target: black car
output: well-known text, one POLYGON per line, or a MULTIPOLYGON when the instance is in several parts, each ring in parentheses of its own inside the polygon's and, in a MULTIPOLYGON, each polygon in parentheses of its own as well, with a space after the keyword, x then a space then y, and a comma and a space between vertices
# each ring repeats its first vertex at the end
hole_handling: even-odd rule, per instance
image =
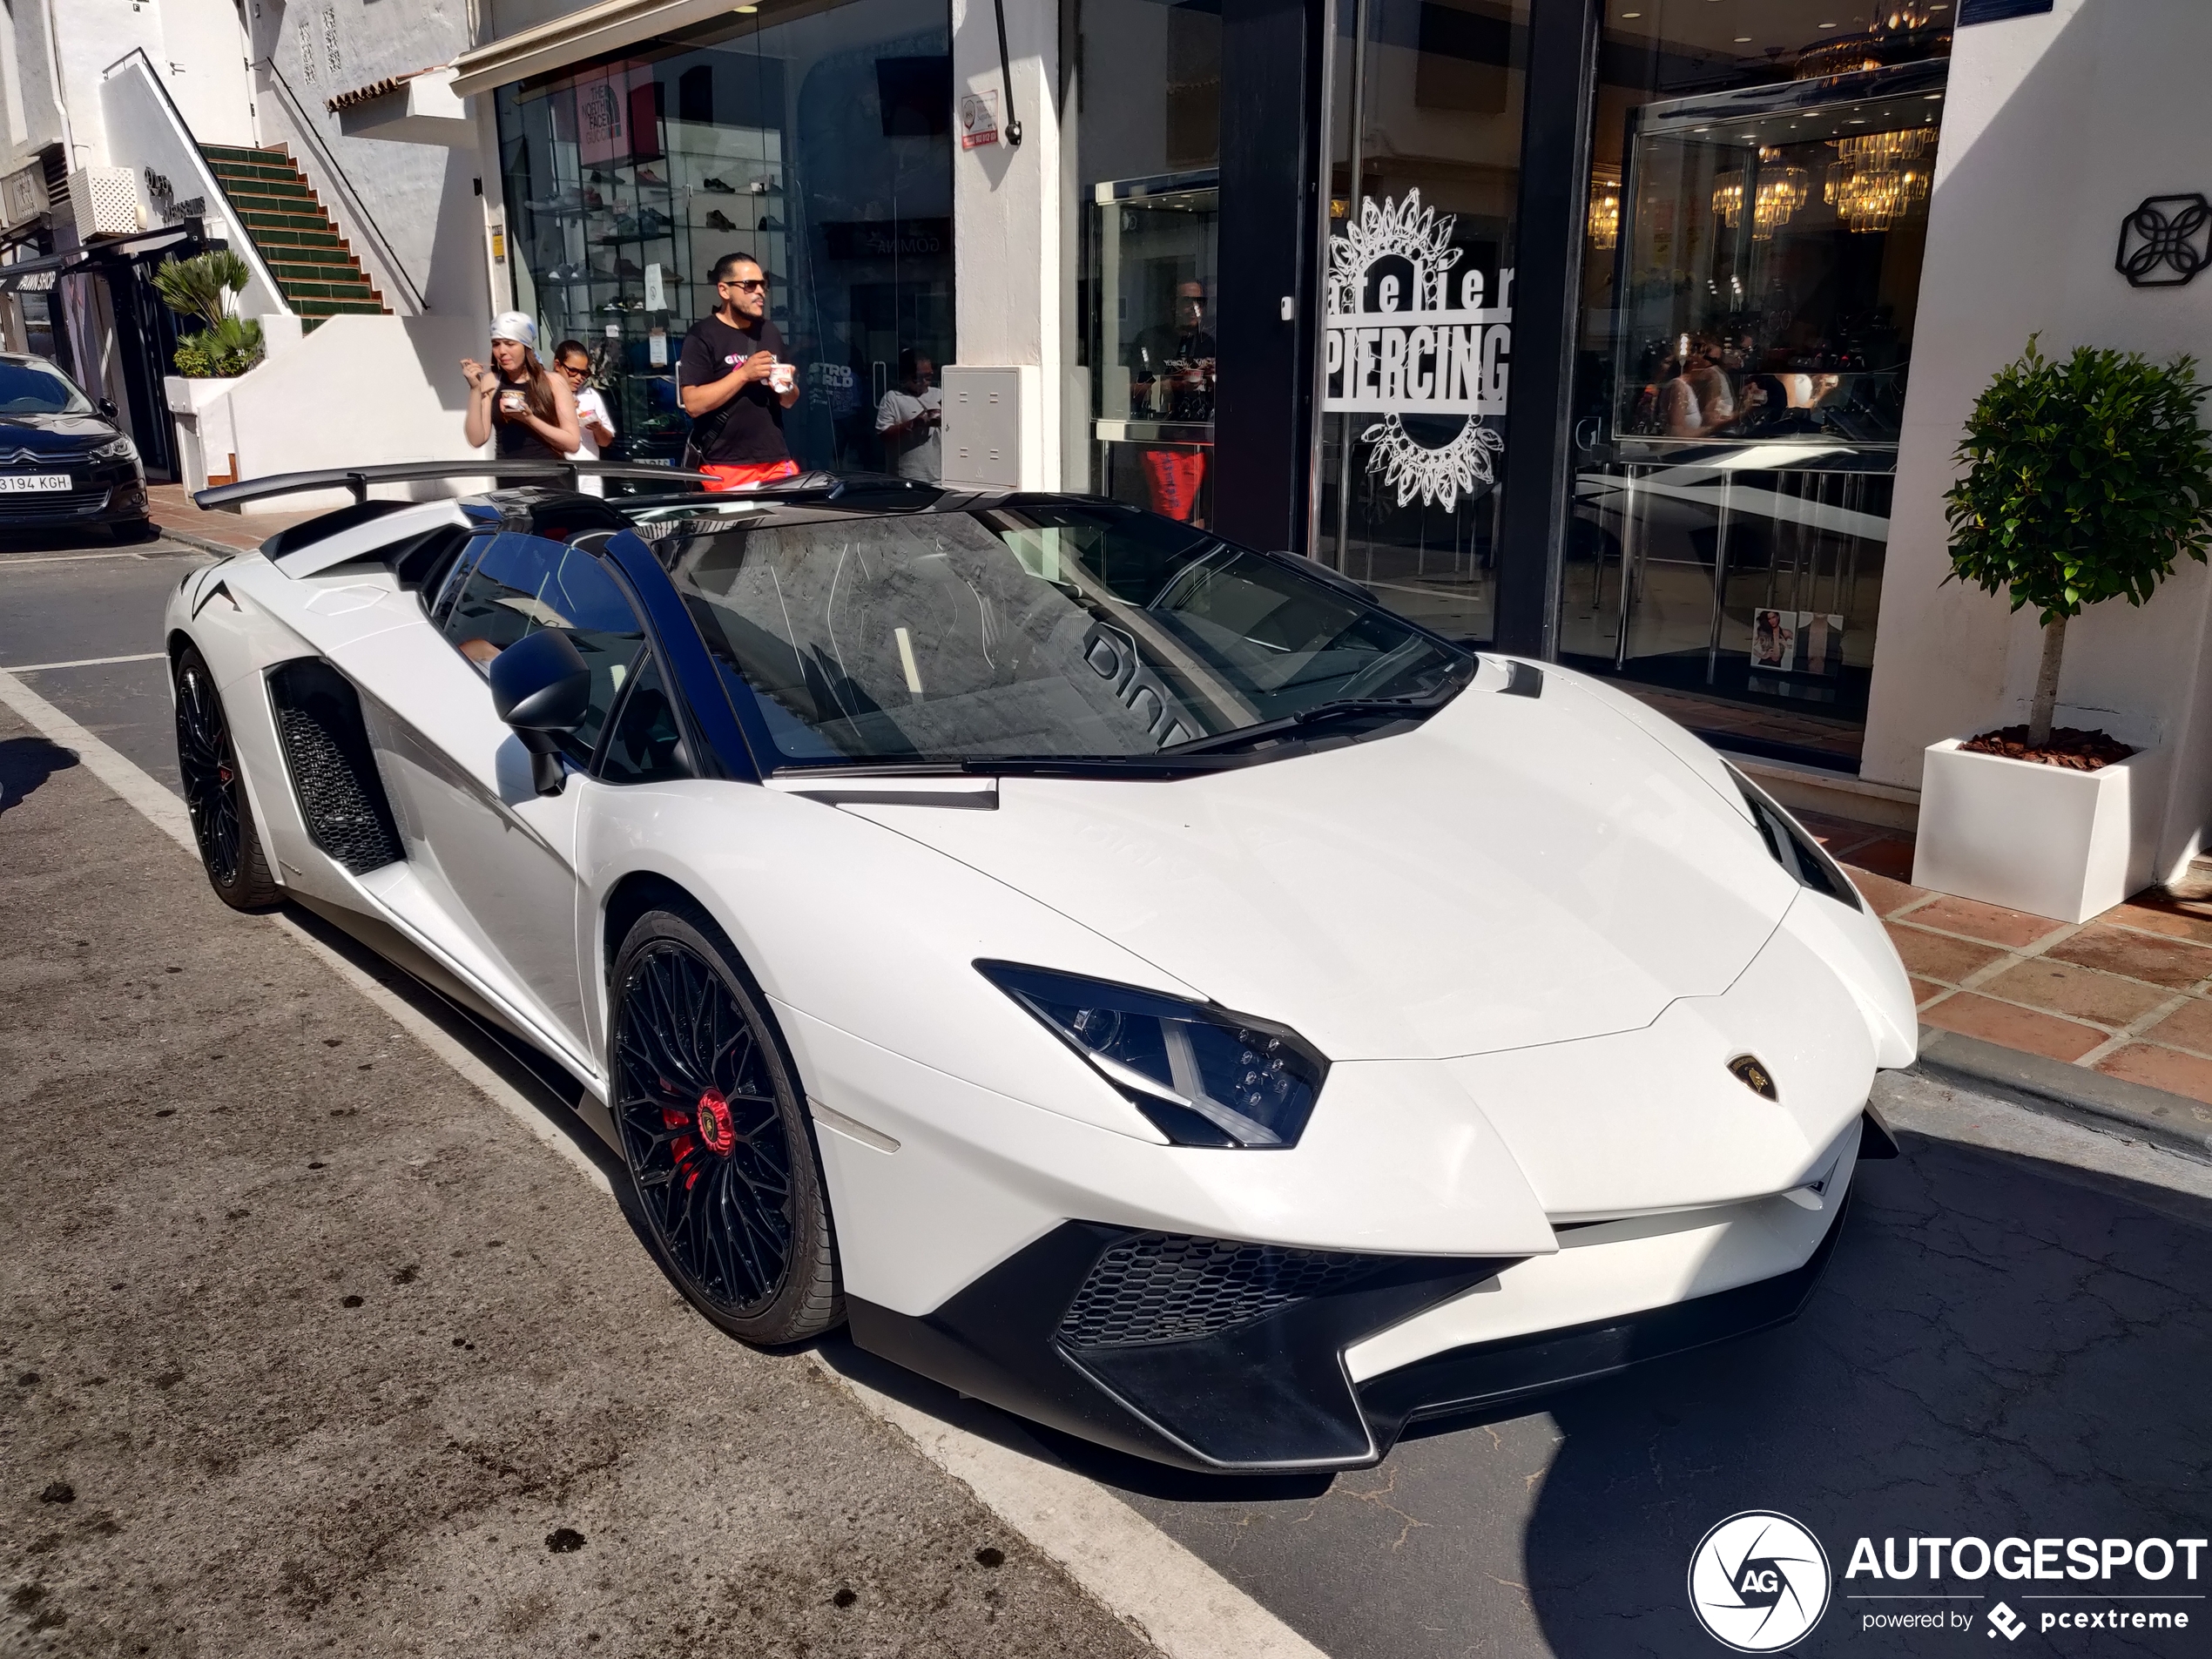
POLYGON ((83 526, 105 527, 118 540, 143 539, 152 534, 142 464, 135 444, 114 422, 115 407, 105 399, 97 405, 52 362, 34 355, 0 353, 0 529, 63 529, 83 526))

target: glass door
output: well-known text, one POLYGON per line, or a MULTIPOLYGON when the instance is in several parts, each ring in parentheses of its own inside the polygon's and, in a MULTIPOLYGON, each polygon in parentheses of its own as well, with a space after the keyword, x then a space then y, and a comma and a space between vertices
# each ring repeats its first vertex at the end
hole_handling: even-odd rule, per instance
POLYGON ((1490 634, 1513 336, 1514 245, 1528 0, 1346 0, 1340 7, 1332 101, 1334 145, 1325 274, 1322 417, 1318 423, 1316 556, 1374 590, 1387 605, 1453 636, 1485 638, 1490 634))
POLYGON ((1622 677, 1682 722, 1736 749, 1856 770, 1872 661, 1898 439, 1908 376, 1929 191, 1947 66, 1947 8, 1897 5, 1861 31, 1838 37, 1826 0, 1654 0, 1608 19, 1597 107, 1576 378, 1575 469, 1558 635, 1563 661, 1622 677))

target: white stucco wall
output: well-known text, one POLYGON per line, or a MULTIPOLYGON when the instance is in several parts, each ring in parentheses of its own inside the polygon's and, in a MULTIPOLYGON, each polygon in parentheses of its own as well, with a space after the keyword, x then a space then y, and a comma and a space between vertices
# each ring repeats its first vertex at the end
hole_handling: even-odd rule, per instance
MULTIPOLYGON (((167 91, 197 138, 203 144, 247 145, 254 143, 251 88, 246 66, 248 42, 233 0, 162 0, 157 10, 161 20, 162 51, 153 62, 165 73, 167 91)), ((84 0, 65 0, 65 3, 82 4, 84 0)))
MULTIPOLYGON (((1909 397, 1905 408, 1862 776, 1917 788, 1925 745, 2025 718, 2040 648, 2033 614, 2008 615, 2004 599, 1941 582, 1949 567, 1941 495, 1957 475, 1952 455, 1979 390, 2040 331, 2047 354, 2062 355, 2079 344, 2140 350, 2156 358, 2212 352, 2212 275, 2180 288, 2133 289, 2113 266, 2122 218, 2148 195, 2212 190, 2212 128, 2204 120, 2204 68, 2212 62, 2212 6, 2201 0, 2059 0, 2051 14, 1960 28, 1957 34, 1932 196, 1909 397)), ((2205 636, 2212 617, 2212 571, 2187 563, 2148 608, 2101 604, 2070 624, 2060 694, 2060 723, 2101 725, 2136 744, 2173 745, 2176 764, 2160 856, 2166 867, 2193 853, 2212 809, 2212 716, 2205 636)))
POLYGON ((421 292, 429 314, 488 317, 481 218, 473 181, 484 175, 475 151, 345 135, 324 106, 327 99, 392 76, 453 61, 469 44, 466 0, 343 0, 327 8, 311 0, 247 0, 260 12, 253 25, 260 142, 288 147, 395 310, 408 310, 404 287, 384 270, 374 244, 298 129, 291 103, 275 86, 277 72, 407 275, 421 292))
MULTIPOLYGON (((1023 125, 1023 142, 1016 148, 1003 143, 1006 97, 999 95, 1001 142, 962 151, 954 135, 954 287, 958 362, 969 367, 1035 367, 1042 408, 1024 411, 1023 484, 1035 489, 1060 485, 1065 409, 1074 397, 1073 250, 1072 172, 1051 97, 1058 20, 1048 0, 1008 0, 1005 7, 1015 109, 1023 125)), ((955 100, 967 92, 1000 91, 1001 80, 996 24, 991 0, 953 0, 953 76, 955 100)))

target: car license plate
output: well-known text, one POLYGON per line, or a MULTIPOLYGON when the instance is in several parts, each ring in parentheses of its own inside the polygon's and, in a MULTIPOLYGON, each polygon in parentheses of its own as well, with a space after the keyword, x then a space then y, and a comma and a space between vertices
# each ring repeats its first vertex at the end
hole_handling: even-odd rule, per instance
POLYGON ((72 487, 70 475, 64 473, 26 473, 23 474, 0 474, 0 493, 55 492, 66 492, 72 487))

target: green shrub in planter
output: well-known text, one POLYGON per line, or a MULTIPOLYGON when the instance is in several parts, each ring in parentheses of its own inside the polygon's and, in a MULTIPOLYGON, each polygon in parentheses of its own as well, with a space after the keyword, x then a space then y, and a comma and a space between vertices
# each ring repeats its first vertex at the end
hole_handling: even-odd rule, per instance
POLYGON ((173 357, 178 373, 187 378, 223 378, 243 374, 263 355, 263 334, 260 322, 226 316, 219 322, 181 339, 173 357))
POLYGON ((166 306, 181 316, 200 320, 203 328, 181 341, 173 358, 179 373, 187 378, 229 377, 245 373, 262 355, 262 334, 259 323, 229 314, 228 296, 243 291, 249 280, 249 271, 240 255, 220 247, 191 259, 165 260, 152 273, 154 285, 166 306))
POLYGON ((2183 554, 2204 563, 2212 537, 2212 438, 2199 423, 2196 408, 2206 395, 2189 355, 2160 367, 2137 354, 2080 347, 2062 364, 2045 360, 2033 336, 2022 357, 1999 372, 1977 401, 1955 456, 1967 469, 1946 496, 1953 577, 1993 592, 2009 588, 2011 609, 2037 606, 2043 627, 2042 654, 2029 721, 2031 745, 2048 745, 2056 701, 2066 623, 2086 606, 2121 596, 2138 607, 2152 596, 2183 554))

